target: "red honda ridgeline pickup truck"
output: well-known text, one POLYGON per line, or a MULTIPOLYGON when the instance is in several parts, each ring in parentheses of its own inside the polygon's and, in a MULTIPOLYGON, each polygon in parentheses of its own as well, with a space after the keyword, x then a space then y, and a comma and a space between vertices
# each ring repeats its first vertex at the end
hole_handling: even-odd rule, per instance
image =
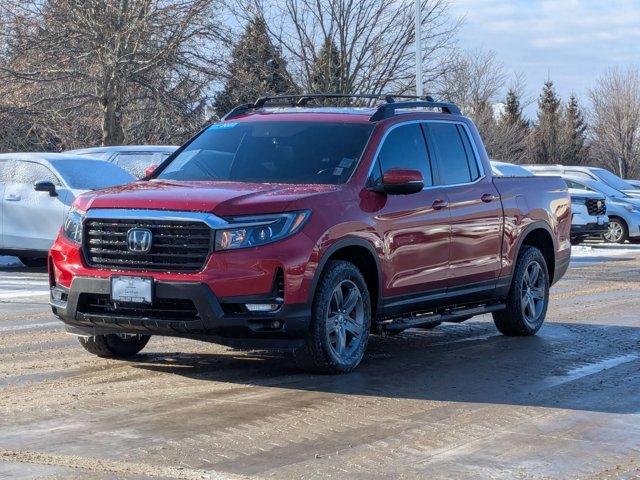
POLYGON ((362 360, 370 334, 393 334, 408 328, 431 328, 442 322, 459 322, 490 311, 500 332, 514 336, 534 335, 542 325, 547 311, 550 287, 564 275, 570 260, 571 202, 564 183, 556 177, 494 178, 476 126, 453 105, 426 100, 399 100, 386 96, 377 108, 311 107, 313 96, 260 98, 255 104, 236 107, 222 121, 203 129, 145 179, 128 185, 84 194, 76 200, 48 257, 52 310, 90 353, 107 357, 129 357, 139 352, 153 335, 167 335, 259 348, 292 348, 297 365, 309 370, 334 373, 352 371, 362 360))

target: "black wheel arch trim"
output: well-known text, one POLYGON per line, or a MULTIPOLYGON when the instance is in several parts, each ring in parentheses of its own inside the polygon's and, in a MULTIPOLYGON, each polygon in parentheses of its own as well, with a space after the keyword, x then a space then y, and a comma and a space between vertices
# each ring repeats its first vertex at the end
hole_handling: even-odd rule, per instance
POLYGON ((308 305, 312 304, 320 277, 329 259, 338 251, 344 248, 351 247, 365 247, 373 257, 376 264, 377 288, 378 293, 376 301, 376 311, 379 312, 382 304, 382 274, 380 258, 374 246, 367 240, 357 237, 347 237, 339 240, 332 244, 323 254, 316 268, 308 296, 308 305))
MULTIPOLYGON (((553 246, 554 264, 554 275, 555 273, 555 265, 557 262, 557 256, 558 246, 556 238, 550 226, 545 221, 539 220, 527 225, 520 235, 517 242, 512 268, 515 269, 515 265, 520 254, 525 238, 531 233, 536 230, 543 229, 548 233, 552 241, 553 246)), ((549 283, 553 283, 553 278, 551 278, 549 283)), ((549 269, 548 264, 546 269, 549 269)))

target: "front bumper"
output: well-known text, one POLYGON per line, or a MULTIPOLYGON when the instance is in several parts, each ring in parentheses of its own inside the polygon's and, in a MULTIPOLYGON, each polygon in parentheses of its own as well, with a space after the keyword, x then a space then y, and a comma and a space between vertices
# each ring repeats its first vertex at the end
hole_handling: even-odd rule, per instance
POLYGON ((110 299, 110 282, 109 278, 75 277, 69 289, 60 285, 52 286, 50 301, 53 313, 66 324, 68 332, 79 335, 96 335, 112 333, 129 333, 174 336, 207 340, 235 346, 255 346, 261 348, 297 346, 308 330, 311 315, 307 304, 283 304, 277 311, 265 313, 232 312, 227 307, 234 304, 234 298, 218 299, 206 283, 163 281, 154 280, 154 306, 130 305, 114 306, 110 299))
POLYGON ((594 223, 596 222, 579 225, 572 224, 570 234, 572 238, 592 236, 600 235, 606 232, 608 228, 608 222, 602 223, 594 223))

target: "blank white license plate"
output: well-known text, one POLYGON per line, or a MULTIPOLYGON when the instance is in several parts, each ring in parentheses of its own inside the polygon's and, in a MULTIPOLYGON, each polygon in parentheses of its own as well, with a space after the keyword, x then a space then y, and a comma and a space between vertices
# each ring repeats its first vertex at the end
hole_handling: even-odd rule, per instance
POLYGON ((124 276, 126 277, 111 277, 111 298, 113 302, 130 303, 139 303, 152 304, 152 280, 149 278, 133 277, 124 276))

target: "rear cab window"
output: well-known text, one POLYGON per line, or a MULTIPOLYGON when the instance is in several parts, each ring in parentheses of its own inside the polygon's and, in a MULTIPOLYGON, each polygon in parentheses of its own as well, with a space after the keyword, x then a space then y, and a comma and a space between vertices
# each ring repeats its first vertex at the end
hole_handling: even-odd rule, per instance
POLYGON ((440 181, 441 185, 454 185, 474 182, 481 177, 481 173, 478 162, 465 129, 459 124, 447 122, 425 122, 428 139, 435 153, 440 181))

